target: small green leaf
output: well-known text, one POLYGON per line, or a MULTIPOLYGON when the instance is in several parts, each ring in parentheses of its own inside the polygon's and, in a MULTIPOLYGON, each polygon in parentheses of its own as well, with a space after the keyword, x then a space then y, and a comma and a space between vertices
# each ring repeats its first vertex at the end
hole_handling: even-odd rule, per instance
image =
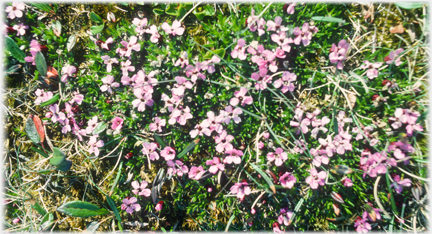
POLYGON ((91 29, 91 33, 95 35, 95 34, 99 33, 103 30, 104 26, 104 24, 100 25, 92 26, 89 28, 91 29))
POLYGON ((25 130, 27 135, 34 143, 39 144, 40 142, 40 137, 38 133, 35 125, 33 119, 29 117, 26 122, 25 126, 25 130))
POLYGON ((77 40, 75 35, 71 35, 68 39, 67 46, 67 51, 70 52, 75 45, 77 40))
POLYGON ((54 170, 52 169, 49 169, 45 170, 37 171, 37 173, 42 174, 48 174, 52 172, 54 170))
POLYGON ((56 22, 52 24, 53 30, 54 28, 54 33, 56 36, 60 36, 61 32, 61 25, 60 21, 57 20, 56 22))
POLYGON ((204 8, 204 14, 207 16, 212 16, 216 13, 214 7, 211 5, 205 5, 204 8))
POLYGON ((53 156, 50 160, 50 164, 55 166, 59 166, 65 161, 66 157, 66 155, 59 149, 55 147, 53 147, 53 156))
POLYGON ((52 213, 48 213, 46 214, 45 214, 38 228, 38 231, 42 231, 46 230, 50 227, 51 227, 54 222, 54 217, 52 213))
POLYGON ((29 4, 34 6, 35 7, 48 13, 51 13, 53 10, 49 4, 45 3, 29 3, 29 4))
POLYGON ((424 5, 422 3, 408 2, 396 2, 395 5, 403 9, 409 10, 413 9, 420 8, 424 5))
POLYGON ((310 18, 315 21, 322 21, 334 23, 343 23, 341 24, 345 23, 345 20, 338 18, 332 17, 318 16, 314 16, 310 18))
POLYGON ((58 167, 57 165, 57 170, 63 171, 63 172, 67 171, 71 168, 72 164, 72 161, 68 160, 63 161, 58 167))
POLYGON ((114 213, 116 217, 116 218, 119 222, 119 224, 121 224, 121 220, 122 220, 120 216, 119 212, 115 204, 115 203, 111 197, 107 195, 106 198, 109 205, 111 209, 114 213))
POLYGON ((205 17, 205 13, 201 12, 197 12, 194 10, 193 12, 196 17, 200 20, 201 20, 205 17))
POLYGON ((45 58, 40 50, 36 53, 35 60, 36 67, 40 74, 41 75, 45 77, 46 77, 47 73, 47 66, 45 58))
POLYGON ((101 23, 103 22, 100 16, 99 16, 93 12, 91 12, 90 15, 90 19, 95 22, 97 23, 101 23))
POLYGON ((47 158, 49 157, 49 155, 43 151, 37 148, 33 147, 31 147, 32 150, 38 153, 44 157, 47 158))
POLYGON ((161 227, 161 229, 163 233, 167 233, 168 232, 164 229, 166 228, 161 227))
POLYGON ((166 147, 166 146, 163 140, 159 135, 155 134, 154 133, 154 137, 156 141, 160 144, 160 146, 162 149, 166 147))
POLYGON ((177 16, 179 12, 177 9, 178 5, 176 4, 169 4, 166 9, 165 12, 170 15, 175 16, 177 16))
POLYGON ((37 212, 43 216, 47 214, 47 211, 40 206, 38 202, 37 202, 33 205, 32 206, 37 212))
POLYGON ((50 99, 44 102, 40 103, 40 107, 48 106, 49 105, 53 104, 58 101, 60 97, 58 93, 55 95, 50 99))
POLYGON ((92 133, 93 135, 97 135, 102 132, 107 128, 107 124, 104 122, 99 122, 97 126, 95 128, 92 133))
POLYGON ((153 9, 153 12, 157 15, 161 15, 165 13, 163 10, 159 9, 153 9))
POLYGON ((17 65, 12 66, 6 70, 6 74, 11 75, 9 74, 14 74, 17 70, 21 68, 22 66, 21 64, 17 64, 17 65))
POLYGON ((206 53, 203 57, 203 58, 208 60, 210 59, 216 54, 218 57, 223 59, 226 51, 224 50, 226 49, 221 48, 220 49, 212 50, 212 52, 208 51, 206 53))
POLYGON ((93 204, 87 202, 79 201, 71 201, 57 208, 57 211, 73 217, 90 217, 100 215, 104 215, 110 213, 105 209, 101 209, 97 206, 93 204))
POLYGON ((26 62, 24 58, 25 58, 25 53, 21 50, 13 39, 7 36, 5 38, 5 42, 7 50, 10 52, 13 57, 19 61, 19 62, 24 63, 26 62))
POLYGON ((181 158, 188 152, 195 148, 195 147, 198 143, 199 142, 199 138, 196 139, 192 142, 181 152, 180 151, 179 155, 176 157, 181 158))

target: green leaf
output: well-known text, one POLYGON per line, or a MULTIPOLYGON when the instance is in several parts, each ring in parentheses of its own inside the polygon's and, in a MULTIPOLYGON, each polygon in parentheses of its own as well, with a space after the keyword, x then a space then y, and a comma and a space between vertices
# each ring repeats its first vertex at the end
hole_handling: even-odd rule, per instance
POLYGON ((55 147, 53 147, 53 157, 51 158, 49 163, 52 165, 56 166, 60 166, 65 160, 66 159, 66 155, 59 149, 55 147))
POLYGON ((72 164, 72 161, 68 160, 63 161, 58 167, 57 165, 57 170, 63 171, 63 172, 67 171, 71 168, 72 164))
POLYGON ((77 40, 75 35, 71 35, 68 39, 67 46, 67 51, 70 52, 75 45, 77 40))
POLYGON ((46 77, 47 73, 47 66, 46 61, 41 51, 39 51, 36 53, 35 60, 36 67, 40 74, 41 75, 45 77, 46 77))
POLYGON ((225 54, 225 49, 221 48, 220 49, 212 50, 212 52, 208 51, 206 53, 203 57, 203 58, 208 60, 212 58, 214 54, 218 55, 221 58, 223 58, 225 54))
POLYGON ((168 232, 164 229, 166 228, 161 227, 162 232, 166 233, 168 232))
POLYGON ((101 209, 97 206, 93 204, 87 202, 79 201, 71 201, 57 208, 57 212, 58 211, 72 217, 90 217, 100 215, 104 215, 110 213, 105 209, 101 209))
POLYGON ((235 214, 233 214, 228 221, 227 225, 225 229, 225 232, 228 232, 230 226, 235 217, 235 214))
POLYGON ((28 4, 32 5, 37 8, 41 10, 46 12, 51 13, 53 10, 49 4, 45 3, 30 3, 28 4))
POLYGON ((35 125, 33 119, 29 117, 26 122, 25 126, 25 130, 27 135, 33 142, 37 144, 40 143, 40 137, 38 133, 35 125))
POLYGON ((40 106, 41 107, 47 106, 53 104, 58 101, 60 97, 58 93, 55 95, 50 99, 46 101, 41 103, 40 106))
POLYGON ((92 135, 97 135, 102 132, 106 129, 107 125, 105 122, 99 122, 97 126, 95 128, 92 133, 92 135))
POLYGON ((179 6, 176 4, 171 4, 169 5, 168 5, 165 11, 165 13, 166 13, 173 16, 177 16, 179 12, 177 8, 179 6))
POLYGON ((49 157, 49 155, 43 151, 37 148, 33 147, 31 147, 32 150, 38 153, 44 157, 47 158, 49 157))
POLYGON ((93 12, 91 12, 90 15, 90 19, 95 22, 97 23, 101 23, 103 22, 100 16, 99 16, 93 12))
POLYGON ((99 228, 100 222, 99 222, 94 221, 90 223, 87 227, 85 231, 93 233, 99 228))
POLYGON ((165 13, 163 10, 159 9, 153 9, 153 12, 157 15, 161 15, 165 13))
POLYGON ((52 24, 53 29, 57 30, 55 31, 54 31, 57 36, 60 36, 61 32, 61 25, 60 21, 57 20, 56 22, 52 24))
POLYGON ((18 46, 14 40, 7 36, 5 38, 5 42, 7 50, 10 52, 13 57, 19 61, 19 62, 24 63, 26 62, 24 58, 25 58, 25 54, 18 46))
POLYGON ((40 206, 38 202, 35 202, 35 204, 31 206, 37 211, 37 212, 43 216, 47 214, 47 211, 40 206))
POLYGON ((345 20, 338 18, 332 17, 318 16, 314 16, 310 18, 315 21, 322 21, 336 23, 343 23, 341 24, 345 23, 345 20))
POLYGON ((420 8, 424 5, 422 3, 408 2, 399 2, 395 3, 395 5, 403 9, 409 10, 419 8, 420 8))
POLYGON ((199 142, 199 138, 196 139, 187 146, 184 150, 179 153, 178 158, 181 158, 188 152, 195 148, 195 147, 198 143, 199 142))
POLYGON ((52 213, 49 213, 45 214, 38 228, 38 231, 42 231, 46 230, 51 227, 54 222, 54 217, 52 213))
POLYGON ((276 193, 276 189, 275 186, 272 181, 270 177, 257 166, 251 163, 250 162, 251 167, 261 175, 268 184, 273 193, 276 193))
POLYGON ((201 12, 197 12, 194 10, 193 12, 196 17, 200 20, 201 20, 205 17, 205 13, 201 12))
POLYGON ((119 222, 119 224, 121 224, 121 220, 122 220, 120 216, 119 212, 115 204, 115 203, 111 197, 107 195, 106 198, 109 205, 111 209, 114 213, 116 217, 116 218, 119 222))
POLYGON ((398 216, 399 214, 399 213, 397 209, 395 199, 394 197, 392 188, 391 187, 390 188, 391 184, 389 177, 390 176, 389 174, 389 170, 387 170, 386 173, 386 181, 390 195, 391 206, 394 213, 395 212, 398 216))
POLYGON ((161 148, 165 148, 166 146, 163 140, 159 135, 155 134, 154 135, 155 140, 159 143, 161 148))
POLYGON ((45 170, 37 171, 37 173, 42 174, 48 174, 52 172, 54 170, 52 169, 49 169, 45 170))
POLYGON ((12 66, 6 70, 6 74, 11 75, 9 74, 14 74, 17 70, 21 68, 22 66, 21 64, 17 64, 17 65, 12 66))
POLYGON ((103 29, 104 28, 104 24, 100 25, 92 26, 89 28, 91 29, 91 33, 94 34, 100 33, 103 29))
POLYGON ((212 16, 216 13, 213 6, 211 5, 205 5, 204 8, 204 14, 207 16, 212 16))

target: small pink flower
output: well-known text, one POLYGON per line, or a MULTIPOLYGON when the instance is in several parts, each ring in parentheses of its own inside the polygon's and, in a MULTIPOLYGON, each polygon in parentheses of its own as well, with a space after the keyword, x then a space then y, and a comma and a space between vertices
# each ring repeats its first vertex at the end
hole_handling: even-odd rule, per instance
POLYGON ((402 62, 400 60, 399 54, 405 50, 402 48, 400 48, 394 51, 391 51, 389 55, 384 58, 384 61, 388 64, 393 64, 391 63, 395 62, 395 65, 398 66, 402 64, 402 62))
POLYGON ((34 103, 37 105, 38 105, 43 102, 50 100, 53 96, 53 93, 49 91, 47 92, 46 92, 42 89, 37 89, 35 92, 35 93, 37 97, 37 98, 34 103))
POLYGON ((190 77, 192 82, 195 83, 197 80, 199 78, 205 81, 206 77, 203 73, 200 72, 202 67, 201 68, 202 64, 198 62, 194 65, 196 66, 188 65, 186 66, 185 71, 187 77, 190 77))
MULTIPOLYGON (((282 50, 289 53, 291 49, 291 47, 289 44, 293 43, 293 42, 292 38, 290 38, 286 37, 286 32, 284 31, 282 31, 277 34, 272 34, 271 36, 271 40, 275 42, 280 46, 282 50)), ((280 51, 279 54, 281 53, 280 51)), ((280 54, 279 56, 281 56, 280 54)))
MULTIPOLYGON (((122 60, 121 64, 121 68, 123 76, 128 76, 128 71, 133 71, 131 72, 135 71, 135 67, 131 65, 131 61, 130 60, 126 60, 124 63, 122 60)), ((110 72, 109 70, 108 72, 110 72)))
POLYGON ((313 167, 310 171, 311 175, 310 176, 306 178, 306 183, 310 184, 310 187, 313 189, 317 189, 319 184, 320 185, 322 186, 325 185, 325 180, 327 176, 327 173, 324 171, 322 171, 318 173, 316 169, 314 168, 313 167))
POLYGON ((341 70, 343 69, 343 65, 342 61, 346 59, 346 54, 350 46, 349 43, 346 42, 346 40, 340 40, 337 47, 334 43, 332 46, 330 50, 329 59, 331 63, 337 63, 337 69, 341 70))
POLYGON ((102 140, 97 141, 97 139, 98 135, 94 135, 92 136, 91 136, 89 141, 88 144, 90 147, 88 151, 91 155, 92 152, 96 156, 100 155, 99 154, 99 148, 103 147, 104 143, 102 140))
POLYGON ((286 11, 287 11, 288 14, 294 14, 295 12, 295 8, 296 4, 295 2, 293 3, 287 3, 288 6, 286 11))
POLYGON ((13 1, 12 6, 7 6, 5 10, 8 14, 8 16, 10 19, 14 19, 15 17, 20 18, 23 16, 23 12, 21 12, 25 9, 25 5, 23 3, 19 2, 14 2, 13 1))
POLYGON ((32 56, 30 57, 25 57, 25 61, 28 62, 32 62, 32 65, 35 65, 35 57, 37 52, 40 51, 41 51, 41 45, 37 42, 39 41, 33 40, 32 40, 30 44, 30 52, 32 56))
POLYGON ((105 42, 101 42, 100 47, 107 50, 111 50, 110 49, 111 46, 109 45, 113 43, 113 40, 111 36, 110 38, 108 38, 105 42))
POLYGON ((148 21, 147 18, 140 19, 138 18, 134 18, 132 22, 135 26, 136 26, 135 31, 141 35, 147 30, 147 25, 148 21))
POLYGON ((28 30, 28 26, 24 25, 21 23, 22 24, 15 25, 14 24, 13 29, 17 31, 17 36, 20 36, 25 35, 26 31, 27 28, 28 30))
POLYGON ((294 44, 299 45, 301 41, 303 44, 303 46, 308 46, 310 43, 312 37, 312 33, 309 30, 309 25, 308 23, 304 23, 301 30, 297 27, 294 28, 293 34, 297 36, 294 39, 294 44))
POLYGON ((149 197, 151 193, 151 190, 147 188, 148 182, 144 181, 143 180, 141 184, 140 185, 138 181, 133 181, 131 184, 134 189, 135 190, 132 190, 133 193, 138 195, 141 196, 149 197))
POLYGON ((156 205, 155 207, 156 211, 161 211, 163 207, 164 202, 163 201, 159 201, 156 205))
POLYGON ((227 124, 229 124, 231 119, 237 124, 241 122, 241 118, 238 116, 240 115, 244 112, 239 108, 238 107, 234 109, 232 106, 228 106, 226 107, 225 108, 224 117, 225 117, 223 121, 227 124))
POLYGON ((255 208, 252 208, 251 210, 251 214, 255 214, 256 212, 255 208))
POLYGON ((297 75, 296 74, 286 71, 282 74, 282 78, 279 79, 275 81, 274 82, 273 84, 275 88, 279 88, 282 86, 281 92, 285 93, 288 91, 293 92, 295 88, 294 84, 291 82, 295 82, 297 77, 297 75))
POLYGON ((257 81, 255 84, 255 88, 258 90, 265 90, 267 87, 267 83, 271 83, 271 79, 270 75, 267 75, 268 70, 265 68, 261 68, 258 73, 256 72, 251 74, 251 77, 252 79, 257 81))
POLYGON ((143 146, 142 153, 149 157, 150 160, 154 161, 159 159, 159 155, 156 151, 156 150, 158 146, 157 144, 152 142, 152 143, 145 142, 141 145, 143 146))
POLYGON ((184 68, 185 65, 189 65, 188 54, 188 53, 184 51, 185 52, 182 52, 179 59, 175 62, 174 66, 181 66, 181 68, 184 68))
POLYGON ((97 125, 98 123, 97 116, 94 116, 93 118, 88 121, 88 127, 86 128, 86 132, 87 134, 91 134, 97 125))
POLYGON ((258 143, 258 147, 259 149, 263 149, 265 145, 264 144, 263 142, 259 141, 258 143))
POLYGON ((118 58, 111 58, 107 55, 101 56, 101 59, 104 60, 104 64, 107 64, 107 72, 111 72, 112 68, 112 64, 117 64, 120 62, 116 59, 118 58))
POLYGON ((174 21, 171 27, 170 25, 169 27, 168 23, 164 22, 162 25, 162 29, 168 34, 170 34, 174 36, 178 35, 182 35, 183 34, 185 30, 181 25, 180 21, 174 20, 174 21))
POLYGON ((122 128, 123 120, 123 119, 119 117, 115 117, 112 121, 112 125, 111 126, 112 130, 120 130, 122 128))
POLYGON ((370 61, 365 60, 364 63, 366 63, 359 68, 366 69, 368 69, 367 73, 367 77, 370 79, 374 79, 374 78, 378 77, 378 70, 376 70, 382 66, 382 64, 381 62, 373 63, 368 62, 370 61))
POLYGON ((175 157, 176 153, 174 149, 175 148, 169 147, 165 147, 164 150, 161 151, 160 154, 166 161, 173 160, 175 157))
POLYGON ((263 136, 265 139, 269 139, 270 135, 270 133, 269 132, 265 132, 264 131, 263 136))
POLYGON ((236 184, 232 186, 230 190, 233 194, 237 194, 237 198, 238 198, 242 200, 244 199, 245 195, 249 195, 251 192, 251 191, 250 187, 249 187, 247 182, 243 182, 239 183, 234 183, 236 184))
POLYGON ((349 178, 347 178, 343 180, 343 185, 346 187, 352 187, 353 185, 353 183, 351 179, 349 178))
POLYGON ((167 171, 168 176, 169 175, 173 175, 182 176, 187 173, 188 173, 189 169, 184 165, 182 161, 178 160, 175 160, 175 162, 171 160, 167 161, 167 163, 169 167, 167 171))
POLYGON ((132 103, 133 107, 136 108, 137 108, 137 110, 141 112, 145 111, 145 106, 153 106, 154 102, 152 98, 152 93, 149 92, 145 93, 144 93, 139 90, 135 91, 134 89, 134 94, 137 99, 133 100, 132 103))
POLYGON ((368 223, 367 222, 367 212, 365 213, 363 213, 362 218, 358 217, 355 222, 354 227, 356 228, 355 230, 359 233, 368 233, 372 228, 370 224, 368 223))
POLYGON ((199 180, 201 178, 205 171, 204 170, 202 166, 196 167, 197 166, 192 166, 188 174, 188 176, 190 179, 199 180))
POLYGON ((151 25, 150 28, 149 28, 144 32, 151 34, 150 41, 153 43, 158 43, 161 38, 161 36, 158 32, 156 25, 151 25))
POLYGON ((138 204, 136 204, 137 202, 137 198, 133 197, 129 198, 130 199, 126 198, 122 200, 123 204, 121 204, 121 208, 122 210, 126 210, 127 213, 131 214, 135 211, 139 211, 141 208, 142 207, 138 204))
POLYGON ((180 125, 185 125, 188 119, 192 119, 193 117, 191 113, 189 112, 191 111, 189 107, 188 106, 184 107, 183 106, 179 106, 175 109, 174 109, 169 120, 168 121, 169 124, 171 125, 175 124, 176 120, 180 125))
POLYGON ((269 20, 267 22, 267 31, 273 31, 277 32, 282 31, 287 31, 288 29, 288 28, 282 25, 282 17, 278 16, 276 16, 274 20, 275 21, 269 20))
POLYGON ((110 94, 114 93, 113 92, 112 88, 115 88, 120 86, 121 85, 117 82, 113 82, 115 81, 113 76, 109 75, 102 79, 103 84, 100 89, 101 89, 102 92, 106 92, 106 91, 110 94))
MULTIPOLYGON (((122 56, 130 57, 131 55, 132 50, 136 51, 140 51, 141 47, 140 44, 137 43, 137 38, 136 36, 132 36, 129 42, 123 41, 121 41, 121 43, 124 47, 125 46, 126 51, 124 54, 122 53, 119 54, 122 56)), ((121 49, 119 47, 119 53, 121 49)))
POLYGON ((224 171, 225 169, 224 164, 222 164, 220 159, 216 157, 213 157, 213 160, 208 160, 206 161, 206 165, 211 165, 210 169, 209 167, 209 172, 215 174, 219 171, 218 170, 224 171))
POLYGON ((217 152, 222 152, 230 150, 234 149, 233 148, 232 144, 230 142, 235 138, 231 135, 228 135, 226 131, 224 130, 223 130, 220 135, 215 137, 215 143, 217 144, 216 149, 217 152))
POLYGON ((288 159, 286 151, 285 153, 282 148, 277 148, 275 152, 271 152, 267 154, 267 160, 270 162, 275 161, 275 165, 277 166, 281 166, 283 163, 284 162, 288 159))
POLYGON ((62 74, 63 74, 61 78, 61 81, 65 83, 67 82, 67 78, 72 76, 73 74, 77 72, 77 70, 75 66, 74 66, 67 65, 62 68, 62 74))
POLYGON ((230 103, 232 106, 236 106, 240 103, 243 106, 252 104, 253 100, 251 96, 245 96, 247 92, 247 89, 243 87, 241 87, 239 91, 235 91, 234 94, 235 97, 233 98, 231 98, 230 103))
POLYGON ((13 219, 12 223, 13 221, 13 224, 16 224, 20 222, 20 219, 18 218, 14 218, 16 219, 13 219))
POLYGON ((287 208, 282 208, 280 212, 281 213, 278 218, 278 223, 282 225, 283 223, 285 226, 289 226, 292 222, 292 220, 293 212, 287 210, 287 208))
POLYGON ((397 175, 394 177, 394 181, 390 186, 390 187, 394 187, 397 193, 399 194, 401 193, 403 189, 402 186, 405 187, 410 187, 411 185, 411 180, 409 179, 405 179, 401 180, 399 175, 397 175))
POLYGON ((232 150, 228 150, 224 153, 227 154, 227 155, 223 161, 224 164, 229 164, 233 163, 236 164, 240 164, 241 162, 241 156, 243 156, 243 152, 241 150, 233 149, 232 150))
POLYGON ((291 173, 287 172, 281 176, 279 180, 284 188, 288 188, 291 189, 296 181, 296 179, 291 173))
POLYGON ((208 136, 212 135, 211 134, 211 130, 209 128, 209 124, 206 118, 204 121, 199 124, 196 125, 194 129, 189 132, 191 138, 196 138, 197 135, 202 136, 204 134, 208 136))
POLYGON ((154 131, 158 130, 158 132, 162 132, 162 127, 166 126, 166 120, 164 119, 158 118, 160 117, 155 117, 154 123, 150 123, 149 127, 150 131, 154 131))
POLYGON ((245 43, 246 43, 244 39, 239 39, 237 42, 237 44, 234 49, 231 53, 232 58, 237 58, 241 60, 245 60, 247 56, 246 57, 245 48, 245 43))

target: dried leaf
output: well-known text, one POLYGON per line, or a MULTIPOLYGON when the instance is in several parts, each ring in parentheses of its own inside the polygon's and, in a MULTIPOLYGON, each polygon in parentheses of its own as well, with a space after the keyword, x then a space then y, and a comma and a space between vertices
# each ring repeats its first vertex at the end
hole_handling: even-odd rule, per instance
POLYGON ((414 30, 411 30, 410 28, 405 31, 408 33, 408 34, 412 43, 414 43, 415 39, 415 35, 416 37, 414 30))
POLYGON ((350 105, 351 109, 355 106, 356 102, 356 95, 352 93, 347 93, 348 101, 349 103, 348 104, 350 105))
POLYGON ((404 28, 402 24, 403 23, 398 23, 400 24, 395 27, 391 27, 389 31, 391 32, 389 33, 394 33, 392 34, 398 33, 400 34, 404 32, 404 28))
POLYGON ((34 115, 33 117, 33 121, 40 138, 40 142, 42 143, 44 142, 45 134, 43 125, 40 119, 37 115, 34 115))
POLYGON ((336 202, 336 205, 334 202, 332 205, 335 213, 338 217, 340 215, 340 211, 339 206, 336 202))

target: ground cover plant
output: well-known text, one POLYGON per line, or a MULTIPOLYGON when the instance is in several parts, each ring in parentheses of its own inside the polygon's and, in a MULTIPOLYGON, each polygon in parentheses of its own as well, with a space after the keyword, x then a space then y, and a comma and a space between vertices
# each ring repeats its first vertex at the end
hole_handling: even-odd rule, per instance
POLYGON ((197 231, 349 231, 361 233, 372 231, 426 231, 428 227, 427 183, 428 153, 428 7, 422 3, 370 4, 348 3, 338 4, 293 2, 285 3, 144 3, 74 4, 15 2, 4 5, 4 102, 6 139, 3 164, 5 213, 3 224, 6 231, 164 231, 192 230, 197 231))

